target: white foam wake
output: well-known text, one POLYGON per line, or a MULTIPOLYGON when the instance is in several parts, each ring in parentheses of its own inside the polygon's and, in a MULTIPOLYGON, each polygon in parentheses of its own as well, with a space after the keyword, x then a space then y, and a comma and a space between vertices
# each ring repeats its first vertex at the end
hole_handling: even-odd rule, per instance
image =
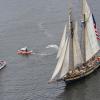
MULTIPOLYGON (((41 51, 43 52, 34 52, 31 54, 36 55, 44 56, 51 55, 57 52, 58 48, 59 47, 55 44, 51 44, 47 46, 46 46, 44 50, 41 51)), ((33 49, 33 51, 34 51, 34 50, 33 49)))
POLYGON ((47 53, 31 53, 34 55, 46 56, 50 54, 47 53))
POLYGON ((53 48, 58 49, 58 46, 54 44, 52 44, 45 47, 48 48, 53 48))

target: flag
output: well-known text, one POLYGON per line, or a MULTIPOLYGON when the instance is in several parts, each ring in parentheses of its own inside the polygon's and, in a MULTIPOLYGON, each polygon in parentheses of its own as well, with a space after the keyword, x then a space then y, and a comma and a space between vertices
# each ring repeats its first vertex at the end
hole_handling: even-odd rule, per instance
POLYGON ((100 40, 100 34, 97 29, 96 24, 96 23, 93 13, 92 16, 94 25, 94 29, 96 34, 97 40, 100 40))

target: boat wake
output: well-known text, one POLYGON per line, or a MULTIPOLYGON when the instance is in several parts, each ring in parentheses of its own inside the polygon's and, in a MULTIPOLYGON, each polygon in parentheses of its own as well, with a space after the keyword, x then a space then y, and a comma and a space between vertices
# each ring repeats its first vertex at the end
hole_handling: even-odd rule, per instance
POLYGON ((31 54, 35 55, 46 56, 50 54, 44 53, 34 53, 34 52, 31 54))
POLYGON ((46 48, 53 48, 58 50, 58 46, 54 44, 46 46, 46 48))
MULTIPOLYGON (((57 45, 53 44, 49 45, 47 45, 43 51, 39 52, 34 52, 31 54, 35 55, 44 56, 52 55, 56 53, 57 53, 58 47, 57 45)), ((33 49, 33 51, 34 51, 34 50, 33 49)))

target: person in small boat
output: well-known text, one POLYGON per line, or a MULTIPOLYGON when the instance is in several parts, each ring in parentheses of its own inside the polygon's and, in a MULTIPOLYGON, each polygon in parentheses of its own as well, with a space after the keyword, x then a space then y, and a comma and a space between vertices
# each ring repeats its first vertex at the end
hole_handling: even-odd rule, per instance
POLYGON ((25 51, 27 52, 28 51, 27 47, 25 51))
POLYGON ((27 52, 28 51, 27 47, 23 47, 25 48, 22 48, 19 50, 27 52))

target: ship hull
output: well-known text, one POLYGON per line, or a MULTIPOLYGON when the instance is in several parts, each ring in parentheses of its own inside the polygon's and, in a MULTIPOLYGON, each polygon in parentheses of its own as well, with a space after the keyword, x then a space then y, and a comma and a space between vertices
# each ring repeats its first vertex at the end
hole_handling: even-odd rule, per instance
POLYGON ((87 76, 88 76, 94 72, 94 71, 100 67, 100 63, 99 63, 94 66, 94 67, 89 70, 88 70, 84 73, 74 77, 68 78, 64 78, 64 80, 66 84, 75 82, 79 80, 83 79, 87 76))

